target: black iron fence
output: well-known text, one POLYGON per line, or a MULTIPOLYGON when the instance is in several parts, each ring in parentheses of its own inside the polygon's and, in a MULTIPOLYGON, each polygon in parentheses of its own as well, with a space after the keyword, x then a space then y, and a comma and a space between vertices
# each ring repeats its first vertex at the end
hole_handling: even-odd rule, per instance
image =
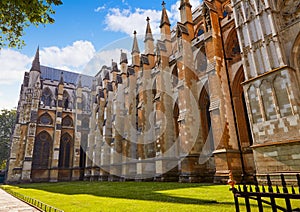
POLYGON ((234 196, 236 212, 240 212, 240 204, 239 199, 244 199, 244 202, 247 212, 251 212, 251 207, 258 207, 259 212, 263 212, 265 207, 263 206, 269 206, 267 211, 270 211, 270 207, 273 212, 282 211, 290 212, 295 211, 300 212, 300 177, 298 173, 296 176, 296 184, 289 186, 287 186, 285 178, 283 174, 280 175, 280 185, 273 185, 269 175, 266 175, 266 185, 259 185, 256 176, 254 176, 254 184, 252 185, 241 184, 236 186, 231 174, 228 182, 231 186, 231 190, 234 196), (254 200, 254 202, 252 201, 250 205, 250 200, 254 200))
POLYGON ((6 188, 1 188, 4 190, 8 193, 24 202, 25 202, 42 211, 47 212, 65 212, 62 210, 58 209, 54 207, 44 203, 40 201, 22 194, 12 191, 11 190, 6 188))

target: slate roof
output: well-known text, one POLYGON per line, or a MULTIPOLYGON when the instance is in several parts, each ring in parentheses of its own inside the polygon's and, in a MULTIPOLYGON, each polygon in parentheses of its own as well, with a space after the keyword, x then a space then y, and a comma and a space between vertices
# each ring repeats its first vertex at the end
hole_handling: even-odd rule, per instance
POLYGON ((63 79, 65 83, 73 84, 76 85, 78 84, 79 76, 81 76, 81 84, 84 88, 85 87, 91 88, 92 86, 94 77, 80 74, 63 70, 53 68, 40 65, 41 77, 41 79, 45 79, 53 81, 60 81, 61 75, 62 72, 63 74, 63 79))

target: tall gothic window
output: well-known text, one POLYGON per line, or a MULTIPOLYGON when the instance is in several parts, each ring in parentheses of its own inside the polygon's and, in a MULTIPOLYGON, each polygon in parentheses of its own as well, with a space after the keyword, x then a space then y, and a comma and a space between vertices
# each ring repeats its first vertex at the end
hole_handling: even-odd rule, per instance
POLYGON ((42 96, 41 100, 43 105, 46 106, 51 106, 52 98, 52 93, 50 89, 48 88, 50 87, 46 87, 43 89, 42 96))
POLYGON ((178 69, 176 64, 172 71, 172 80, 171 78, 173 87, 176 87, 178 84, 178 80, 179 82, 178 77, 178 69))
POLYGON ((288 116, 293 114, 289 98, 288 92, 288 88, 286 84, 286 79, 285 79, 279 75, 277 75, 273 83, 275 91, 278 104, 280 112, 281 117, 283 117, 288 116))
POLYGON ((60 143, 59 161, 59 167, 62 168, 69 168, 71 165, 71 160, 72 154, 71 154, 73 147, 72 137, 67 133, 66 133, 62 135, 60 143))
POLYGON ((52 138, 45 130, 37 135, 34 146, 33 156, 32 167, 34 169, 47 169, 49 165, 49 159, 52 147, 52 138))
POLYGON ((44 114, 40 116, 39 121, 38 123, 44 125, 50 125, 54 122, 53 121, 51 117, 48 113, 44 113, 44 114))
POLYGON ((69 93, 65 90, 64 89, 63 96, 63 105, 64 109, 66 109, 70 108, 70 104, 71 106, 70 102, 70 98, 69 93))
POLYGON ((67 116, 63 118, 62 122, 62 126, 71 127, 73 126, 73 121, 71 117, 69 116, 67 116))

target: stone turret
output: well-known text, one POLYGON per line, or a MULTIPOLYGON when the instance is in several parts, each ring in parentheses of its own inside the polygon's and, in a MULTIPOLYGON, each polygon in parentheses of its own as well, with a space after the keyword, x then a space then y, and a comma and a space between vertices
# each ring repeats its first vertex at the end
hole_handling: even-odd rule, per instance
POLYGON ((35 87, 35 86, 37 82, 40 83, 40 76, 41 72, 40 69, 39 52, 39 47, 38 47, 33 61, 32 64, 32 66, 29 73, 29 87, 35 87))
POLYGON ((160 25, 161 41, 164 42, 164 43, 166 47, 166 55, 169 56, 171 52, 171 31, 170 26, 171 26, 167 13, 165 6, 166 3, 163 0, 162 5, 162 12, 160 25))
POLYGON ((139 65, 140 67, 140 51, 138 45, 137 37, 136 36, 137 32, 135 30, 133 34, 134 34, 133 45, 131 54, 132 56, 132 64, 135 69, 136 73, 138 70, 139 65))
POLYGON ((190 0, 181 0, 179 9, 180 11, 181 23, 187 28, 189 36, 189 40, 191 41, 193 39, 194 35, 194 28, 192 14, 192 6, 189 1, 190 0))

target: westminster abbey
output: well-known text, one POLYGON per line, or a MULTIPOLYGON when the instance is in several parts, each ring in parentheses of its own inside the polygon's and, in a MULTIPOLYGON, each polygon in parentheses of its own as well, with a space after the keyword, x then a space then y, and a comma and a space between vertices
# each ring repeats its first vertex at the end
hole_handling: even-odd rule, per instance
POLYGON ((160 38, 156 40, 152 34, 151 21, 147 18, 145 24, 144 51, 140 53, 137 32, 134 32, 131 55, 120 51, 120 61, 102 67, 96 76, 88 76, 44 66, 40 64, 38 50, 29 72, 25 72, 17 109, 17 120, 12 138, 7 179, 7 183, 72 181, 82 180, 97 181, 125 181, 129 180, 144 181, 211 182, 219 183, 226 182, 230 171, 236 180, 250 180, 254 172, 258 177, 270 173, 274 178, 282 173, 288 177, 300 172, 300 11, 300 0, 205 0, 199 5, 191 5, 189 0, 181 0, 179 9, 180 19, 172 29, 164 2, 162 6, 160 28, 160 38))

